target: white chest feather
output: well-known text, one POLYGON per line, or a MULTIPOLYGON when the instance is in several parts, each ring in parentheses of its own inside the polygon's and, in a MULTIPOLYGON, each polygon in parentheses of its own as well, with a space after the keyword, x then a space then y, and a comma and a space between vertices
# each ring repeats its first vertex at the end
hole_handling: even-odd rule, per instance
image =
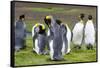
POLYGON ((80 22, 76 24, 73 30, 73 40, 72 40, 74 44, 80 45, 82 41, 83 35, 83 30, 84 26, 82 22, 81 24, 80 22))
POLYGON ((92 44, 93 45, 95 41, 95 31, 94 26, 92 21, 87 21, 85 28, 85 44, 92 44))

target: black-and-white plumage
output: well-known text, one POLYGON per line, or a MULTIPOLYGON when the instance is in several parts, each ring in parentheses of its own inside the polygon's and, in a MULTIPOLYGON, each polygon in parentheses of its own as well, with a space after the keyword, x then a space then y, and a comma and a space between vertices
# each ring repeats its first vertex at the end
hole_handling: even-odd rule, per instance
POLYGON ((45 20, 44 18, 45 23, 49 26, 49 30, 48 33, 49 31, 48 35, 49 39, 48 37, 50 49, 50 54, 51 60, 61 60, 62 58, 62 51, 61 53, 63 43, 61 31, 61 29, 60 25, 57 24, 55 18, 54 20, 53 16, 46 16, 45 20))
POLYGON ((38 55, 43 54, 45 54, 45 50, 47 39, 45 30, 45 26, 42 24, 38 23, 34 25, 32 29, 32 33, 33 43, 35 42, 35 49, 33 46, 33 49, 38 55))
POLYGON ((72 31, 73 35, 72 41, 76 46, 77 44, 78 48, 82 47, 80 45, 82 44, 83 38, 84 25, 84 20, 83 22, 84 14, 80 14, 79 18, 79 22, 75 24, 75 25, 72 31))
POLYGON ((93 46, 95 42, 95 31, 93 23, 93 20, 91 15, 88 16, 88 21, 86 22, 85 29, 85 33, 84 34, 85 36, 84 41, 85 39, 85 44, 86 44, 88 49, 93 48, 93 46))

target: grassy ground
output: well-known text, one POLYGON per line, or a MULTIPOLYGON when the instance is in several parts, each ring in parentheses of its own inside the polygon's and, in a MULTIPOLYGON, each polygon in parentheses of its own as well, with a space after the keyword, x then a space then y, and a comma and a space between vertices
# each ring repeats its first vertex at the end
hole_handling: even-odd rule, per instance
MULTIPOLYGON (((64 56, 64 60, 62 61, 50 61, 49 58, 50 60, 50 56, 48 55, 37 55, 37 54, 32 52, 33 45, 32 40, 32 38, 29 34, 26 39, 26 45, 27 45, 26 49, 24 49, 18 52, 15 52, 15 66, 31 65, 37 65, 48 64, 52 64, 67 63, 83 62, 87 62, 96 61, 96 51, 96 47, 94 47, 95 49, 93 50, 87 50, 85 47, 85 45, 82 45, 82 49, 78 50, 74 49, 70 52, 71 53, 64 56)), ((33 8, 32 6, 31 10, 26 8, 27 9, 26 11, 27 11, 26 22, 26 27, 28 32, 31 32, 32 26, 39 21, 43 23, 44 22, 43 19, 45 15, 51 14, 58 17, 62 17, 60 19, 67 23, 71 30, 72 29, 74 22, 73 24, 74 19, 73 21, 73 16, 75 16, 76 18, 77 14, 80 14, 78 13, 82 12, 86 14, 93 13, 94 17, 95 16, 95 12, 94 11, 92 11, 92 8, 90 8, 91 10, 86 10, 89 8, 84 8, 80 9, 80 8, 67 9, 60 7, 62 8, 33 8)), ((20 13, 24 13, 25 12, 26 14, 25 10, 25 7, 24 9, 20 9, 18 6, 16 13, 20 15, 20 13)), ((71 42, 71 47, 72 49, 74 45, 71 42)), ((96 9, 93 9, 94 10, 96 9)))
POLYGON ((66 12, 64 8, 56 8, 58 7, 54 8, 55 7, 51 8, 53 7, 49 7, 47 8, 33 8, 32 11, 40 12, 53 12, 54 14, 54 12, 58 13, 62 13, 66 12), (43 11, 41 11, 41 10, 42 10, 43 11))
MULTIPOLYGON (((83 62, 87 62, 96 61, 96 49, 92 50, 86 50, 85 45, 82 45, 82 49, 79 50, 73 49, 70 54, 64 56, 64 60, 62 61, 52 61, 48 60, 50 59, 50 56, 48 55, 37 55, 37 54, 32 52, 32 49, 33 45, 31 36, 28 36, 26 39, 26 45, 27 45, 26 49, 24 49, 19 52, 15 52, 15 64, 16 66, 31 65, 35 65, 50 64, 55 64, 64 63, 68 63, 83 62)), ((73 46, 73 44, 71 44, 71 49, 73 46)))

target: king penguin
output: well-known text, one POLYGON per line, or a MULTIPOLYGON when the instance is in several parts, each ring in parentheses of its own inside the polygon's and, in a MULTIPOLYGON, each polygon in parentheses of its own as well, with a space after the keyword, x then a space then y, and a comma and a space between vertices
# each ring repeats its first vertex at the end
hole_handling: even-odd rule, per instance
POLYGON ((63 43, 62 51, 62 55, 69 54, 71 49, 70 48, 71 36, 71 31, 67 24, 62 23, 62 21, 58 19, 56 19, 56 21, 61 27, 62 31, 63 43))
POLYGON ((86 22, 85 29, 85 43, 87 47, 87 49, 93 49, 93 48, 95 41, 95 31, 93 22, 92 15, 89 15, 88 17, 88 21, 86 22))
POLYGON ((53 16, 49 15, 50 16, 46 16, 44 20, 46 24, 47 24, 49 28, 48 33, 49 36, 48 37, 50 50, 50 56, 51 60, 62 60, 63 56, 62 55, 62 51, 61 53, 63 43, 61 31, 60 27, 57 23, 53 16))
POLYGON ((84 13, 80 14, 79 18, 78 16, 79 22, 76 23, 72 31, 73 35, 72 42, 74 43, 75 47, 75 48, 80 49, 81 47, 81 46, 83 39, 83 35, 84 27, 84 23, 83 18, 84 20, 84 14, 82 14, 84 13))
POLYGON ((46 31, 44 30, 46 30, 44 25, 39 23, 38 23, 34 25, 32 29, 32 33, 33 43, 33 45, 35 41, 35 49, 33 46, 33 49, 38 55, 45 54, 46 41, 47 41, 46 35, 46 31))
POLYGON ((25 39, 26 41, 26 28, 25 19, 25 15, 21 15, 20 14, 19 19, 16 23, 15 21, 15 51, 19 51, 21 49, 25 48, 26 46, 25 42, 26 43, 25 39))

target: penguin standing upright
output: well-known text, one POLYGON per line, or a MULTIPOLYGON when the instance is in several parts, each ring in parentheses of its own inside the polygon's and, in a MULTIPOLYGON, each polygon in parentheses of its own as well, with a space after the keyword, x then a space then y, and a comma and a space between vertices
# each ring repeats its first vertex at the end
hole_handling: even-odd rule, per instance
POLYGON ((89 15, 88 17, 88 21, 86 22, 85 29, 85 44, 87 45, 87 49, 93 49, 93 46, 95 42, 95 31, 93 23, 92 15, 89 15))
POLYGON ((63 41, 62 54, 64 55, 70 53, 70 49, 71 51, 70 47, 71 37, 71 31, 68 26, 68 25, 61 22, 61 20, 56 19, 56 22, 61 26, 62 32, 61 30, 63 41))
POLYGON ((67 28, 65 24, 60 21, 62 20, 56 19, 57 24, 59 24, 61 28, 62 39, 63 41, 62 51, 62 55, 65 55, 67 52, 68 46, 67 33, 67 28))
POLYGON ((42 24, 36 23, 38 24, 36 24, 33 26, 32 31, 33 43, 35 42, 35 48, 32 49, 39 55, 44 54, 45 54, 45 50, 47 38, 46 37, 45 26, 42 24))
POLYGON ((81 47, 81 46, 83 39, 83 35, 84 27, 84 23, 83 18, 84 20, 84 14, 80 14, 79 18, 79 22, 77 23, 76 24, 73 29, 72 31, 73 35, 72 41, 76 46, 74 47, 80 49, 81 47))
POLYGON ((54 16, 46 16, 44 20, 47 25, 48 22, 49 28, 50 31, 49 32, 50 34, 48 35, 50 35, 48 39, 49 39, 50 52, 51 60, 61 60, 62 58, 62 51, 61 53, 63 43, 61 31, 60 27, 61 29, 60 25, 58 25, 56 21, 53 17, 54 16))
POLYGON ((62 32, 61 30, 62 34, 63 44, 62 50, 62 54, 65 55, 67 53, 68 45, 67 33, 67 29, 65 25, 63 24, 61 24, 61 26, 62 32))
POLYGON ((15 21, 15 50, 18 51, 21 49, 26 47, 25 43, 26 33, 26 25, 24 21, 25 21, 25 15, 21 15, 20 17, 19 15, 19 19, 16 23, 15 21))

